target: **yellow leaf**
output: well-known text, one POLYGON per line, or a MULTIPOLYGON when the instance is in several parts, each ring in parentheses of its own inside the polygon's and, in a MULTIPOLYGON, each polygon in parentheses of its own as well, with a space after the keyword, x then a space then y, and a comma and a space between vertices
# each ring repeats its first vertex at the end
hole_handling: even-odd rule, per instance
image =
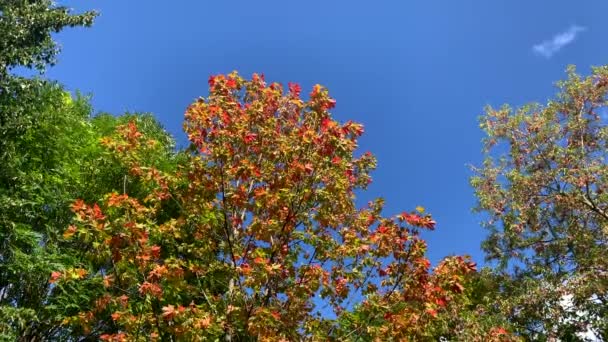
POLYGON ((68 106, 72 104, 73 102, 73 100, 71 94, 68 92, 63 92, 62 97, 62 101, 65 106, 68 106))
POLYGON ((76 233, 77 229, 74 225, 70 225, 66 231, 63 234, 64 239, 68 239, 74 235, 76 233))

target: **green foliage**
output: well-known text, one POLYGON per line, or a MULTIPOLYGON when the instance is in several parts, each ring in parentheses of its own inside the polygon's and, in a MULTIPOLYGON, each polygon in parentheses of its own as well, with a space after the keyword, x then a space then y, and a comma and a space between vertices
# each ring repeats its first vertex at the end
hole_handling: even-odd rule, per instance
POLYGON ((93 11, 78 15, 71 14, 68 8, 55 5, 53 1, 47 0, 0 0, 0 154, 6 154, 11 147, 7 145, 31 126, 33 118, 30 114, 38 110, 42 99, 51 95, 47 91, 46 81, 39 79, 30 79, 14 75, 10 72, 17 67, 35 69, 42 73, 46 66, 54 64, 59 50, 57 45, 52 39, 52 33, 60 32, 64 27, 85 26, 90 26, 96 15, 93 11))
POLYGON ((174 141, 151 114, 92 115, 88 98, 70 95, 60 85, 38 78, 25 78, 12 74, 19 67, 41 71, 54 64, 59 50, 51 35, 67 27, 91 25, 96 13, 75 14, 49 0, 0 0, 0 245, 0 340, 112 340, 183 339, 272 340, 305 338, 320 340, 429 340, 472 341, 580 339, 579 332, 591 330, 608 340, 608 169, 606 165, 608 146, 608 67, 597 68, 585 79, 570 69, 557 97, 545 105, 533 104, 519 108, 488 109, 481 126, 487 134, 487 158, 472 180, 490 233, 483 247, 497 269, 478 272, 467 258, 450 257, 431 270, 419 229, 434 229, 435 222, 421 210, 384 218, 381 199, 357 210, 353 193, 367 186, 375 162, 370 153, 355 158, 356 139, 364 129, 354 122, 338 123, 328 113, 336 103, 320 85, 314 87, 307 102, 300 99, 301 87, 292 83, 285 94, 279 84, 268 84, 256 74, 250 82, 235 74, 210 77, 210 98, 198 100, 188 108, 185 127, 192 144, 188 151, 176 152, 174 141), (322 303, 335 312, 335 320, 322 316, 316 306, 322 303))
POLYGON ((48 278, 52 270, 61 269, 78 262, 77 246, 63 244, 58 240, 72 218, 68 207, 75 198, 98 199, 101 194, 111 191, 121 191, 125 186, 135 189, 140 185, 126 178, 126 169, 104 150, 99 143, 102 134, 123 122, 134 118, 147 124, 143 126, 163 143, 164 152, 154 156, 156 163, 169 168, 173 142, 151 116, 130 115, 120 118, 104 115, 91 119, 88 99, 81 97, 73 98, 58 85, 40 81, 38 86, 30 88, 31 92, 24 93, 24 98, 17 97, 10 103, 0 104, 5 109, 21 105, 20 124, 2 126, 0 132, 12 138, 3 141, 0 157, 0 234, 3 238, 0 242, 0 310, 8 318, 0 322, 0 331, 29 337, 42 336, 53 337, 59 331, 57 321, 64 312, 66 305, 52 305, 48 278))
POLYGON ((173 140, 150 115, 129 114, 122 118, 103 115, 90 119, 91 109, 88 100, 80 95, 74 98, 57 84, 38 78, 30 79, 13 75, 11 71, 19 67, 32 68, 42 72, 46 66, 54 64, 59 50, 51 35, 66 27, 89 26, 96 14, 92 12, 74 15, 66 8, 46 0, 0 0, 0 114, 0 237, 0 340, 17 340, 63 339, 71 333, 61 323, 66 315, 79 310, 88 297, 96 293, 80 293, 69 300, 56 295, 56 288, 47 282, 52 270, 62 269, 80 263, 81 246, 62 242, 61 235, 72 218, 69 206, 76 197, 93 201, 103 194, 128 188, 137 194, 141 185, 126 176, 128 170, 100 146, 100 138, 126 121, 135 120, 142 125, 142 130, 159 141, 160 152, 146 158, 161 169, 174 167, 173 140))
POLYGON ((36 69, 42 72, 47 64, 54 64, 58 49, 57 45, 52 39, 51 34, 61 31, 64 27, 85 26, 91 26, 96 13, 92 12, 76 15, 71 14, 68 8, 54 5, 52 0, 0 0, 0 53, 0 91, 6 91, 7 81, 11 69, 19 66, 36 69))
POLYGON ((472 180, 479 200, 479 210, 484 211, 490 219, 485 222, 490 234, 483 245, 489 259, 498 262, 499 268, 506 276, 501 279, 502 308, 518 326, 520 333, 535 339, 554 338, 572 339, 576 333, 591 330, 605 338, 608 326, 608 199, 608 168, 606 164, 608 148, 608 128, 605 115, 608 105, 608 67, 594 68, 592 75, 584 78, 576 74, 573 67, 568 70, 568 80, 559 83, 559 95, 544 106, 533 104, 514 110, 507 106, 497 110, 489 108, 480 123, 487 134, 486 143, 487 159, 472 180))
MULTIPOLYGON (((3 311, 12 310, 11 319, 3 321, 4 329, 21 326, 25 328, 32 326, 32 321, 25 325, 14 323, 25 318, 15 314, 21 312, 29 316, 32 309, 36 311, 43 301, 48 290, 47 280, 50 269, 61 263, 62 257, 54 252, 57 247, 53 240, 57 233, 57 224, 65 224, 67 218, 65 209, 77 186, 78 173, 71 159, 80 152, 83 138, 80 125, 88 115, 88 108, 83 100, 67 101, 66 93, 58 86, 41 82, 40 87, 27 94, 21 114, 19 125, 9 125, 1 127, 3 135, 12 137, 3 141, 0 158, 0 228, 3 238, 0 248, 0 286, 3 311)), ((18 106, 21 98, 14 98, 14 104, 3 103, 4 110, 11 105, 18 106)))

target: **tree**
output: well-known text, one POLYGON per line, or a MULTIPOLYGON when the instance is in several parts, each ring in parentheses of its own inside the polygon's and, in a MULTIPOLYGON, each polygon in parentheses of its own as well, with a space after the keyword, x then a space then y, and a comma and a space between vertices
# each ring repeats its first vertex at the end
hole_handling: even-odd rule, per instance
POLYGON ((28 96, 3 107, 18 106, 24 108, 20 132, 4 142, 0 155, 0 268, 0 340, 26 340, 57 339, 68 332, 60 325, 65 307, 54 302, 48 281, 50 272, 56 268, 75 264, 81 252, 78 247, 65 244, 61 236, 71 219, 70 205, 77 197, 93 201, 98 200, 100 194, 128 187, 136 196, 139 191, 137 182, 127 176, 128 172, 109 154, 99 144, 99 138, 122 123, 135 120, 148 135, 156 137, 163 149, 153 157, 163 162, 162 169, 166 169, 173 157, 172 141, 151 116, 128 115, 120 118, 104 115, 90 119, 90 106, 86 98, 78 97, 74 99, 58 85, 43 81, 39 86, 30 88, 28 96))
POLYGON ((593 68, 593 74, 583 78, 576 74, 573 67, 568 70, 568 80, 559 83, 559 95, 545 106, 533 104, 514 110, 507 106, 500 109, 488 108, 480 123, 487 135, 485 142, 487 159, 472 180, 479 200, 479 209, 489 217, 486 223, 490 233, 484 244, 488 259, 498 261, 499 270, 506 275, 501 286, 504 296, 503 308, 519 328, 519 332, 535 339, 556 338, 570 339, 590 329, 603 338, 608 338, 608 229, 608 196, 606 192, 608 173, 606 162, 608 148, 606 120, 608 81, 608 67, 593 68))
POLYGON ((54 5, 52 0, 0 0, 0 42, 0 83, 2 92, 7 91, 7 80, 10 76, 9 71, 16 67, 34 68, 42 72, 48 64, 54 64, 59 49, 50 34, 60 32, 64 27, 85 26, 90 26, 97 13, 89 12, 77 15, 71 14, 68 8, 54 5))
POLYGON ((36 102, 45 91, 44 89, 46 81, 36 78, 31 79, 15 75, 11 71, 18 67, 33 69, 43 72, 47 66, 55 63, 59 48, 52 38, 51 34, 59 32, 66 27, 83 26, 90 26, 97 13, 89 12, 77 15, 72 14, 68 8, 56 5, 50 0, 0 0, 0 67, 0 153, 8 148, 5 144, 21 134, 32 124, 32 114, 36 106, 36 102))
POLYGON ((388 332, 395 339, 455 338, 510 339, 500 320, 477 320, 474 264, 465 257, 448 257, 431 271, 419 230, 434 228, 434 221, 420 209, 390 218, 382 217, 382 199, 371 202, 367 208, 356 209, 353 192, 364 189, 375 162, 370 153, 355 159, 356 140, 363 128, 354 123, 339 124, 328 115, 335 102, 317 85, 306 103, 299 96, 299 86, 291 84, 286 95, 278 84, 267 85, 259 75, 247 82, 235 74, 210 78, 211 96, 190 106, 185 126, 193 145, 189 153, 175 152, 173 140, 151 115, 99 116, 92 118, 87 98, 73 97, 54 82, 17 76, 11 72, 20 66, 41 71, 55 63, 58 48, 50 35, 70 26, 90 26, 96 14, 92 11, 77 15, 49 0, 0 0, 0 247, 0 339, 28 341, 105 339, 110 340, 224 338, 228 340, 327 339, 383 339, 388 332))
MULTIPOLYGON (((45 301, 49 270, 69 257, 57 253, 56 245, 48 239, 60 232, 59 227, 68 222, 68 205, 72 199, 72 191, 77 188, 78 163, 85 157, 81 153, 91 141, 86 131, 80 131, 82 122, 89 112, 88 105, 84 99, 74 100, 59 87, 51 84, 42 84, 28 93, 26 109, 19 128, 20 134, 11 134, 10 140, 3 141, 3 148, 0 152, 0 233, 2 237, 0 245, 0 336, 4 339, 15 339, 29 328, 35 331, 38 319, 46 315, 39 310, 45 301)), ((16 103, 2 103, 3 110, 20 104, 16 103)), ((4 126, 3 132, 12 132, 11 127, 4 126)))
MULTIPOLYGON (((441 333, 456 333, 448 321, 458 305, 465 308, 467 277, 475 273, 475 265, 466 257, 448 257, 432 270, 425 256, 426 244, 420 237, 420 230, 433 230, 436 222, 420 208, 391 217, 382 216, 383 201, 378 198, 359 210, 355 205, 355 192, 366 188, 376 161, 369 152, 356 158, 357 139, 363 132, 362 126, 351 121, 341 124, 331 118, 329 110, 336 104, 325 88, 315 85, 307 101, 300 99, 300 86, 290 83, 286 93, 279 83, 268 84, 256 73, 249 81, 235 73, 210 77, 210 96, 198 100, 186 110, 185 130, 192 145, 175 172, 163 172, 142 157, 157 153, 158 144, 140 131, 136 122, 123 125, 102 143, 146 186, 147 195, 136 199, 128 189, 107 194, 101 202, 75 201, 71 207, 76 217, 63 236, 84 251, 79 264, 52 272, 53 295, 69 302, 84 294, 91 299, 87 310, 75 312, 64 321, 84 334, 114 341, 158 340, 349 340, 414 340, 438 338, 441 333)), ((510 339, 507 331, 497 326, 474 325, 479 339, 510 339)))
POLYGON ((59 266, 73 263, 78 255, 57 240, 72 217, 68 206, 76 197, 96 201, 99 194, 121 188, 125 185, 125 172, 99 145, 98 140, 125 120, 136 120, 148 134, 155 137, 171 153, 159 154, 155 158, 172 157, 172 141, 151 116, 127 116, 118 120, 104 114, 91 121, 91 108, 86 98, 79 96, 75 99, 58 84, 37 78, 30 79, 10 74, 11 69, 18 67, 34 67, 42 71, 47 63, 53 63, 57 50, 50 35, 65 26, 89 25, 94 13, 73 16, 64 8, 52 6, 50 1, 0 1, 0 94, 0 233, 2 237, 0 244, 0 339, 14 340, 18 337, 27 340, 56 338, 65 332, 60 325, 61 313, 56 306, 50 305, 48 273, 59 266))
POLYGON ((0 104, 0 231, 2 238, 0 242, 0 340, 35 339, 54 334, 58 327, 43 324, 50 314, 42 308, 47 299, 48 271, 70 257, 59 252, 53 238, 67 221, 69 211, 67 204, 73 200, 72 195, 83 196, 83 192, 75 191, 78 187, 79 162, 83 161, 84 153, 93 137, 85 125, 90 109, 85 98, 74 100, 57 85, 37 78, 30 79, 14 75, 10 72, 17 67, 34 68, 42 72, 47 64, 53 64, 58 50, 50 35, 67 26, 90 25, 95 13, 90 12, 80 15, 73 15, 65 8, 56 6, 50 1, 1 0, 0 5, 0 104))

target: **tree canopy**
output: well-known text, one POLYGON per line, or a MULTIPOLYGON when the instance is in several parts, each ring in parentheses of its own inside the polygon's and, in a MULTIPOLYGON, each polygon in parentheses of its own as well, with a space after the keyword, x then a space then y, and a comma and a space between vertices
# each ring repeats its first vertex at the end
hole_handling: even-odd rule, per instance
POLYGON ((59 48, 52 38, 51 34, 59 32, 65 27, 84 26, 91 26, 96 13, 91 11, 81 14, 72 14, 68 8, 61 6, 56 6, 52 0, 0 0, 0 44, 0 83, 2 91, 6 91, 6 82, 10 77, 9 71, 17 67, 35 68, 40 71, 44 70, 47 65, 55 63, 59 48))
POLYGON ((572 67, 568 71, 568 80, 559 83, 559 92, 556 98, 544 106, 533 104, 514 110, 507 106, 499 109, 488 108, 486 115, 482 118, 481 127, 487 132, 486 147, 489 156, 472 181, 479 199, 479 208, 490 217, 486 223, 491 233, 483 245, 488 258, 499 262, 499 270, 512 274, 504 283, 504 308, 520 328, 520 332, 532 338, 571 338, 576 333, 591 330, 604 338, 608 338, 608 291, 608 253, 606 248, 608 239, 608 198, 606 192, 608 173, 606 162, 608 148, 606 118, 608 83, 608 67, 599 67, 588 78, 577 75, 572 67))
MULTIPOLYGON (((96 333, 104 340, 175 340, 281 340, 396 339, 423 339, 455 334, 447 311, 451 304, 465 306, 467 276, 475 271, 475 264, 465 257, 448 257, 433 269, 425 256, 426 244, 420 237, 420 230, 433 230, 436 224, 422 208, 390 217, 382 216, 383 200, 377 199, 360 209, 355 206, 355 191, 366 189, 376 161, 369 152, 356 158, 357 139, 364 131, 360 124, 348 122, 341 124, 332 119, 329 111, 336 103, 322 86, 315 86, 306 102, 300 98, 300 86, 291 83, 286 91, 277 83, 268 84, 256 73, 249 81, 234 73, 209 78, 210 96, 199 99, 187 109, 184 127, 191 142, 190 152, 173 172, 164 172, 142 157, 156 154, 157 142, 139 131, 134 121, 118 127, 117 133, 101 142, 147 188, 144 198, 134 197, 128 189, 107 194, 101 202, 76 201, 71 205, 76 218, 62 236, 81 245, 85 252, 79 265, 53 271, 50 281, 57 286, 52 291, 59 297, 73 298, 73 292, 89 294, 88 310, 75 312, 65 320, 85 333, 96 333)), ((476 336, 507 336, 506 330, 488 324, 460 327, 475 330, 476 336)))
POLYGON ((372 153, 359 151, 358 141, 365 129, 354 121, 339 122, 331 115, 336 103, 324 86, 316 85, 304 95, 299 84, 268 82, 258 73, 247 79, 235 72, 209 77, 208 95, 195 100, 185 111, 184 129, 190 145, 178 150, 174 139, 150 113, 94 114, 88 97, 67 92, 61 84, 40 77, 21 77, 14 72, 23 67, 40 71, 55 63, 59 50, 51 35, 67 27, 91 25, 96 12, 75 13, 49 0, 0 0, 0 314, 0 340, 39 341, 302 341, 456 341, 583 340, 583 332, 608 340, 607 169, 608 67, 598 67, 586 78, 569 69, 556 97, 545 105, 533 104, 517 108, 488 108, 480 123, 485 133, 485 161, 471 181, 489 234, 483 245, 489 264, 480 271, 469 256, 448 256, 433 266, 426 256, 428 246, 422 236, 436 229, 436 222, 422 206, 387 215, 382 197, 361 205, 377 162, 372 153))

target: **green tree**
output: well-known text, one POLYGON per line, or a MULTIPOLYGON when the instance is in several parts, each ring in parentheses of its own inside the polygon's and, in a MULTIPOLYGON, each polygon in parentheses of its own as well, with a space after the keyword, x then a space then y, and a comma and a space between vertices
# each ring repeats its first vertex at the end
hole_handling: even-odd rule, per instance
POLYGON ((608 67, 597 67, 589 77, 578 76, 573 68, 568 69, 568 80, 559 83, 558 96, 544 106, 533 104, 514 110, 507 106, 498 109, 488 108, 481 120, 481 126, 487 134, 485 141, 487 157, 482 167, 476 169, 477 174, 472 180, 479 202, 479 209, 488 217, 486 225, 490 233, 483 245, 488 259, 496 261, 501 274, 502 307, 518 327, 520 333, 534 339, 561 338, 567 340, 576 339, 576 333, 592 330, 604 339, 608 338, 608 195, 608 169, 607 165, 608 139, 607 117, 608 67))
POLYGON ((64 308, 53 303, 48 281, 51 270, 75 263, 81 252, 77 246, 61 243, 59 239, 71 217, 69 206, 75 198, 98 199, 99 194, 127 187, 136 194, 138 185, 131 178, 127 177, 128 171, 101 147, 99 140, 105 133, 128 120, 140 122, 143 129, 163 143, 163 151, 154 156, 164 168, 168 166, 173 153, 173 142, 151 116, 131 115, 115 118, 107 114, 90 118, 91 110, 87 99, 80 97, 74 99, 58 85, 45 82, 31 88, 27 97, 14 103, 18 107, 22 101, 26 101, 23 121, 29 124, 20 127, 20 134, 15 134, 5 142, 0 155, 0 274, 0 336, 19 336, 26 340, 36 338, 53 338, 65 333, 59 325, 64 308))
POLYGON ((47 66, 55 63, 59 48, 52 38, 52 33, 60 32, 64 27, 83 26, 90 26, 97 13, 89 12, 77 15, 72 14, 68 8, 56 5, 50 0, 0 0, 0 154, 8 148, 5 144, 24 133, 26 129, 32 125, 32 114, 36 109, 36 101, 45 96, 44 80, 36 78, 32 79, 18 76, 11 72, 17 67, 34 69, 42 73, 47 66))
MULTIPOLYGON (((70 97, 58 87, 50 84, 43 84, 28 92, 27 101, 28 112, 20 114, 30 116, 22 118, 22 122, 28 122, 28 126, 20 125, 19 134, 11 134, 10 140, 4 141, 0 156, 0 230, 2 237, 0 250, 0 332, 10 334, 32 326, 39 314, 38 310, 44 301, 47 288, 48 270, 53 263, 61 262, 61 256, 51 251, 56 247, 48 242, 48 235, 57 229, 56 225, 65 223, 65 210, 56 210, 69 200, 69 194, 74 187, 74 170, 77 166, 69 162, 84 134, 77 132, 81 128, 78 124, 89 111, 84 101, 72 102, 70 97)), ((20 100, 11 105, 19 106, 20 100)), ((12 127, 3 127, 7 132, 12 127)))
POLYGON ((10 72, 12 68, 20 67, 34 68, 43 72, 46 66, 55 63, 58 49, 50 34, 60 32, 64 27, 85 26, 91 26, 96 12, 88 12, 77 15, 72 14, 68 8, 54 5, 52 0, 0 0, 0 53, 0 90, 7 91, 8 82, 11 77, 10 72))
MULTIPOLYGON (((95 15, 92 11, 75 16, 65 7, 56 6, 50 1, 1 0, 0 5, 0 112, 0 247, 0 339, 14 340, 18 337, 24 340, 52 339, 66 334, 60 323, 64 308, 55 306, 49 292, 48 278, 51 271, 62 265, 74 263, 78 256, 78 249, 57 241, 70 219, 69 204, 76 198, 95 200, 97 194, 125 187, 137 187, 125 177, 126 171, 99 146, 99 139, 125 120, 135 119, 140 122, 144 130, 157 138, 169 153, 173 147, 171 140, 151 116, 128 116, 118 119, 105 115, 90 119, 91 109, 86 98, 80 97, 74 99, 57 84, 38 78, 29 79, 10 73, 17 67, 32 68, 42 72, 48 64, 54 64, 58 49, 51 36, 65 27, 90 25, 95 15)), ((169 155, 165 153, 155 157, 160 159, 169 155)))

